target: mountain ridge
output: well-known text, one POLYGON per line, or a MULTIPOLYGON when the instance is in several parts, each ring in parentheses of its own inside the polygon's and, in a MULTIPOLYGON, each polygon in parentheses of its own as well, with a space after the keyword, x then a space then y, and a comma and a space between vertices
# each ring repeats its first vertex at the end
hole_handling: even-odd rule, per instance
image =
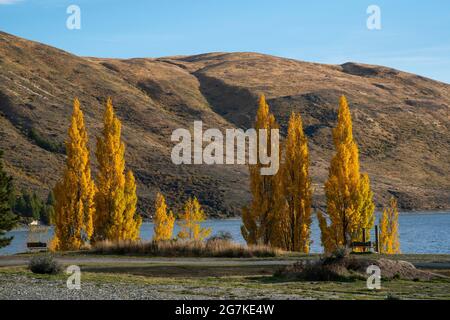
POLYGON ((371 175, 377 205, 383 205, 391 195, 397 196, 402 209, 435 209, 450 208, 449 158, 450 154, 450 84, 385 67, 351 62, 340 65, 325 65, 254 53, 210 53, 191 56, 122 59, 79 57, 58 49, 0 32, 0 149, 4 149, 6 166, 19 188, 31 188, 43 195, 57 180, 64 160, 64 154, 44 149, 36 140, 36 136, 57 146, 61 145, 65 139, 73 97, 80 98, 90 136, 90 148, 93 155, 95 137, 100 131, 104 100, 111 95, 117 113, 123 124, 123 134, 127 147, 126 162, 136 174, 141 214, 150 214, 155 191, 159 190, 167 195, 169 204, 179 210, 183 201, 190 195, 197 195, 210 216, 237 216, 242 206, 249 201, 248 174, 246 166, 174 166, 170 160, 170 134, 176 128, 191 128, 193 120, 203 120, 205 127, 230 128, 248 128, 252 126, 258 94, 264 93, 284 132, 290 112, 300 112, 304 119, 304 127, 310 142, 313 182, 316 189, 315 205, 323 205, 323 183, 333 151, 331 129, 335 124, 339 96, 345 94, 349 101, 354 121, 355 136, 360 148, 362 169, 371 175), (30 138, 30 130, 36 131, 34 138, 30 138))

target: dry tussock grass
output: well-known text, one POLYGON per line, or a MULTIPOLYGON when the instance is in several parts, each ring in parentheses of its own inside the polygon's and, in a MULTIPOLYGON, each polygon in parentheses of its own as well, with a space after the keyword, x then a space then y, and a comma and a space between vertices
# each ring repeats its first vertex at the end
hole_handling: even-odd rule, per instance
POLYGON ((281 254, 281 250, 263 245, 249 246, 242 245, 231 241, 214 239, 205 242, 197 241, 162 241, 158 242, 152 241, 120 241, 116 242, 106 241, 96 243, 90 251, 91 253, 104 254, 133 254, 166 257, 221 257, 236 258, 265 257, 274 257, 281 254))

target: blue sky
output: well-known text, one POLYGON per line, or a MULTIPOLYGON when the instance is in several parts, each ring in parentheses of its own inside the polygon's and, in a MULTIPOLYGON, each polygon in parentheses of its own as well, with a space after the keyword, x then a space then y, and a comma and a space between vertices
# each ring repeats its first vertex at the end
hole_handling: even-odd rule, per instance
POLYGON ((337 64, 352 61, 384 65, 450 83, 450 0, 411 1, 403 0, 388 1, 374 0, 324 0, 320 1, 282 0, 275 1, 261 0, 132 0, 125 1, 111 0, 0 0, 0 30, 57 47, 82 56, 115 57, 121 58, 138 57, 154 57, 211 52, 253 51, 308 61, 337 64), (66 29, 67 7, 73 3, 81 8, 81 30, 66 29), (366 28, 367 12, 368 5, 378 5, 381 10, 381 30, 370 30, 366 28))

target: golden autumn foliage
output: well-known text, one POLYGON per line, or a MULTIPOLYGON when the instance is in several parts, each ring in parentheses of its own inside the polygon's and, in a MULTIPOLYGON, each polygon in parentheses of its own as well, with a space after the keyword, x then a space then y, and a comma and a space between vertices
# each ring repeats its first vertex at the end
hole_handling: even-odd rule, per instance
POLYGON ((211 228, 205 228, 201 227, 201 222, 205 221, 205 215, 204 211, 201 207, 196 197, 188 199, 184 206, 183 212, 180 216, 179 225, 181 230, 178 234, 178 238, 185 240, 201 241, 208 237, 211 232, 211 228))
POLYGON ((62 178, 56 185, 54 189, 55 201, 55 213, 53 221, 55 225, 55 235, 50 245, 51 249, 56 251, 77 250, 81 248, 91 237, 93 232, 93 218, 95 211, 94 199, 95 193, 95 186, 91 176, 89 151, 88 146, 88 138, 84 122, 83 116, 78 99, 74 99, 73 110, 71 120, 71 124, 68 131, 68 139, 66 142, 66 151, 67 155, 66 164, 62 178))
POLYGON ((360 173, 358 148, 356 143, 353 138, 351 115, 346 98, 343 96, 340 100, 340 105, 338 115, 338 122, 337 126, 333 131, 333 138, 336 152, 331 161, 328 179, 325 184, 325 189, 327 209, 327 216, 319 212, 318 215, 322 243, 326 252, 330 252, 342 246, 347 247, 354 241, 361 241, 362 233, 362 228, 372 228, 374 223, 374 211, 373 194, 370 188, 370 183, 368 175, 360 173))
MULTIPOLYGON (((372 229, 375 223, 375 205, 373 201, 373 193, 370 186, 370 179, 367 173, 361 175, 360 180, 360 185, 358 194, 359 214, 360 220, 358 229, 355 234, 353 239, 356 241, 363 241, 362 229, 368 230, 372 229)), ((366 240, 369 241, 370 239, 370 232, 366 232, 366 240)))
POLYGON ((278 187, 279 187, 277 198, 278 204, 275 219, 276 230, 274 237, 274 245, 284 250, 308 253, 310 242, 310 228, 312 220, 311 215, 312 194, 311 181, 309 174, 309 154, 307 140, 303 130, 302 120, 300 114, 292 113, 289 122, 287 136, 285 143, 285 158, 280 170, 278 187))
POLYGON ((390 254, 401 254, 400 247, 398 225, 398 216, 397 201, 395 198, 391 198, 389 208, 385 208, 381 217, 380 222, 380 249, 381 253, 390 254))
POLYGON ((94 241, 110 240, 114 241, 125 240, 137 240, 139 237, 139 231, 142 221, 141 217, 136 214, 136 205, 137 201, 135 180, 132 171, 125 172, 125 161, 124 156, 125 150, 125 146, 121 139, 121 121, 115 116, 111 99, 108 99, 104 116, 104 127, 101 136, 97 138, 97 142, 96 157, 99 165, 97 179, 97 191, 95 199, 96 209, 96 213, 94 221, 94 241))
MULTIPOLYGON (((258 164, 249 165, 250 181, 250 191, 252 196, 252 200, 249 206, 244 207, 242 211, 242 216, 243 224, 241 228, 241 232, 247 243, 251 245, 258 244, 269 244, 273 241, 274 233, 274 217, 276 209, 276 200, 275 202, 278 175, 261 175, 261 169, 263 166, 258 159, 258 164)), ((267 142, 268 150, 268 154, 271 154, 271 129, 278 129, 279 127, 274 116, 270 111, 264 95, 260 95, 259 106, 256 117, 255 128, 257 131, 261 129, 266 129, 267 142)), ((257 142, 258 154, 261 147, 258 135, 257 142)))
MULTIPOLYGON (((68 132, 66 166, 62 179, 55 185, 55 213, 54 217, 55 235, 50 246, 52 250, 77 250, 90 240, 98 243, 104 241, 114 242, 138 240, 142 219, 136 212, 137 202, 136 183, 132 170, 125 171, 125 146, 121 138, 121 121, 115 116, 111 99, 107 100, 102 133, 97 139, 96 155, 98 163, 97 186, 91 176, 87 133, 79 103, 75 98, 70 128, 68 132)), ((260 161, 249 166, 250 179, 251 203, 243 208, 241 232, 248 245, 263 244, 289 251, 309 253, 312 216, 312 186, 309 170, 310 163, 307 137, 304 133, 300 114, 292 113, 289 121, 286 139, 284 143, 284 159, 276 175, 263 175, 260 170, 265 167, 260 161)), ((341 97, 337 125, 333 130, 333 139, 336 151, 331 161, 328 178, 325 184, 327 213, 317 212, 323 247, 327 253, 341 247, 348 247, 354 241, 362 241, 362 230, 374 227, 374 203, 368 175, 360 173, 359 154, 358 147, 353 137, 352 120, 346 97, 341 97)), ((198 242, 204 240, 211 232, 210 228, 204 228, 200 225, 205 219, 205 214, 198 200, 196 197, 187 199, 180 217, 178 238, 198 242)), ((389 209, 385 209, 380 220, 381 230, 381 252, 391 254, 400 253, 398 234, 398 214, 396 201, 392 198, 389 209)), ((164 196, 158 192, 155 200, 154 243, 172 239, 175 217, 172 211, 168 211, 164 196)), ((260 144, 260 138, 257 134, 257 152, 272 153, 272 129, 280 129, 263 94, 260 98, 254 127, 258 131, 265 128, 267 144, 260 144)))
POLYGON ((175 217, 172 211, 167 214, 167 207, 164 196, 158 192, 156 196, 155 203, 154 229, 154 233, 153 240, 156 241, 163 241, 170 240, 172 237, 175 219, 175 217))

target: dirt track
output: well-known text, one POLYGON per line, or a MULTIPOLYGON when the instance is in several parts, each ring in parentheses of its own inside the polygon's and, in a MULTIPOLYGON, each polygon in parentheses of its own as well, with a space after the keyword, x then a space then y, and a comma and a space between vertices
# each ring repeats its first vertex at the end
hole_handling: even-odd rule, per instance
MULTIPOLYGON (((246 266, 259 265, 263 266, 284 265, 290 264, 295 261, 291 259, 282 260, 252 259, 239 259, 217 258, 157 258, 135 257, 101 257, 95 256, 91 257, 87 256, 79 256, 75 257, 57 257, 56 260, 63 264, 138 264, 153 264, 176 265, 190 265, 213 266, 217 265, 224 266, 246 266)), ((30 256, 0 256, 0 267, 13 266, 18 266, 27 265, 30 259, 30 256)))
MULTIPOLYGON (((291 264, 299 259, 293 258, 255 259, 237 258, 233 259, 229 258, 164 258, 142 257, 128 257, 106 256, 64 256, 55 258, 61 263, 67 265, 71 264, 92 265, 149 265, 147 264, 156 265, 187 266, 253 266, 282 266, 291 264)), ((417 261, 405 258, 405 260, 410 261, 416 268, 423 269, 450 269, 450 255, 448 259, 429 259, 429 261, 424 261, 422 258, 417 261)), ((0 256, 0 267, 17 266, 27 265, 31 256, 20 256, 0 256)), ((304 259, 308 257, 301 257, 304 259)))

